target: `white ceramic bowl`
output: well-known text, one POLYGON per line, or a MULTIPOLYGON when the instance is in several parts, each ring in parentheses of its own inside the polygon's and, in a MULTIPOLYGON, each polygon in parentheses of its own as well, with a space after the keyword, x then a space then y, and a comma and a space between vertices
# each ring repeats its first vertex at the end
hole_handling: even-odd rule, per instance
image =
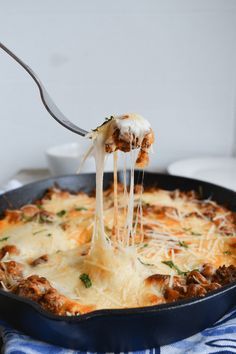
MULTIPOLYGON (((75 142, 73 143, 69 143, 61 145, 51 147, 46 150, 46 157, 50 173, 54 176, 58 175, 73 174, 77 172, 80 166, 81 161, 89 146, 89 143, 80 144, 75 142)), ((95 172, 95 162, 93 156, 89 156, 83 164, 81 170, 80 168, 80 173, 86 173, 95 172)), ((113 164, 111 156, 109 156, 106 163, 105 167, 105 171, 113 171, 113 164)))

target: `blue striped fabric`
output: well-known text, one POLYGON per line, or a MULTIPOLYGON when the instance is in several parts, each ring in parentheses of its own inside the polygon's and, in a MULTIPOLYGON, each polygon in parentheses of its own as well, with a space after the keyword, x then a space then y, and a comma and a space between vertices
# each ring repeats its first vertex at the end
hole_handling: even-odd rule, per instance
MULTIPOLYGON (((138 351, 134 354, 185 354, 183 353, 192 354, 209 354, 220 353, 225 354, 232 353, 236 353, 236 308, 226 315, 211 327, 193 336, 170 345, 144 351, 138 351)), ((78 351, 70 350, 58 347, 34 340, 27 336, 15 330, 5 323, 0 321, 2 332, 2 336, 4 344, 4 354, 37 354, 41 353, 48 354, 88 354, 78 351)))

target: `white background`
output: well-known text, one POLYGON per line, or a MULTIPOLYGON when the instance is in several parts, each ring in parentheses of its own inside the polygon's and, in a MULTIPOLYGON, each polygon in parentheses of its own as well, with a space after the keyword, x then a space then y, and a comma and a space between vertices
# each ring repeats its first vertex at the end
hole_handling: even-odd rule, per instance
MULTIPOLYGON (((157 135, 157 142, 152 160, 151 169, 159 169, 165 167, 169 162, 186 157, 211 155, 230 156, 235 151, 236 89, 236 1, 232 0, 112 0, 0 0, 0 40, 12 49, 36 71, 63 112, 73 121, 88 130, 101 123, 106 116, 128 112, 137 112, 149 119, 157 135)), ((0 182, 5 180, 22 167, 42 167, 46 165, 44 154, 46 148, 55 144, 81 140, 81 138, 66 130, 59 125, 50 117, 41 104, 36 86, 31 79, 5 52, 0 52, 0 182)))

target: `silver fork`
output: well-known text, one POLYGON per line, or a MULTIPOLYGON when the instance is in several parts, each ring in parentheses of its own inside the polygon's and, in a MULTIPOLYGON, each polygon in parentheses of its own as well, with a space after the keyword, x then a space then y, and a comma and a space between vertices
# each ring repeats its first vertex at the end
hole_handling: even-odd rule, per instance
POLYGON ((39 90, 41 99, 46 109, 53 118, 59 123, 66 128, 73 132, 82 136, 84 136, 88 134, 89 133, 85 130, 80 128, 69 120, 65 116, 60 110, 54 102, 40 80, 31 68, 26 64, 10 50, 2 43, 0 41, 0 48, 1 48, 25 69, 29 75, 30 75, 37 85, 39 90))

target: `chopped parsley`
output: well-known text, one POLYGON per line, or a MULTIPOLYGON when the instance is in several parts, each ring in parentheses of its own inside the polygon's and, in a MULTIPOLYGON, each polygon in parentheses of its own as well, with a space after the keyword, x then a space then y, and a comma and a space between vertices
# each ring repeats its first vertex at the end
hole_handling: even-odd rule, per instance
POLYGON ((48 237, 52 236, 52 234, 50 233, 48 233, 47 236, 48 237))
POLYGON ((43 208, 44 207, 40 204, 36 204, 36 205, 38 208, 38 209, 42 210, 43 208))
POLYGON ((66 213, 66 210, 62 210, 58 212, 57 213, 58 218, 59 217, 63 217, 66 213))
POLYGON ((83 283, 86 288, 90 288, 92 285, 91 279, 90 278, 88 274, 84 273, 80 275, 80 279, 83 283))
POLYGON ((150 263, 146 263, 144 262, 139 258, 138 257, 139 262, 144 265, 147 266, 154 266, 154 265, 150 263))
POLYGON ((110 118, 106 117, 105 120, 101 125, 94 129, 92 129, 93 132, 97 132, 99 129, 100 128, 109 122, 114 119, 114 116, 110 116, 110 118))
POLYGON ((186 232, 189 232, 193 230, 190 228, 184 228, 182 229, 186 232))
POLYGON ((232 252, 230 251, 224 251, 223 254, 226 255, 232 255, 232 252))
POLYGON ((142 248, 145 248, 149 245, 146 243, 142 245, 142 248))
POLYGON ((201 236, 201 234, 194 231, 193 232, 191 228, 184 228, 182 229, 186 232, 188 232, 192 235, 197 236, 201 236))
POLYGON ((0 243, 1 242, 5 241, 9 239, 9 237, 4 237, 0 239, 0 243))
POLYGON ((186 248, 188 248, 188 244, 184 241, 179 241, 179 246, 186 248))
POLYGON ((45 223, 52 223, 53 221, 50 215, 40 213, 39 215, 39 219, 38 221, 40 224, 45 223))
POLYGON ((33 235, 39 234, 39 233, 47 231, 46 229, 41 229, 43 230, 40 230, 33 232, 33 235))
POLYGON ((187 273, 188 272, 184 272, 179 269, 178 266, 173 263, 173 261, 169 260, 171 261, 162 261, 162 263, 168 266, 173 269, 175 269, 178 275, 186 275, 187 273))
POLYGON ((75 210, 78 211, 87 211, 88 209, 84 207, 75 207, 75 210))
POLYGON ((191 231, 191 235, 196 236, 201 236, 201 233, 196 233, 198 232, 191 231))

